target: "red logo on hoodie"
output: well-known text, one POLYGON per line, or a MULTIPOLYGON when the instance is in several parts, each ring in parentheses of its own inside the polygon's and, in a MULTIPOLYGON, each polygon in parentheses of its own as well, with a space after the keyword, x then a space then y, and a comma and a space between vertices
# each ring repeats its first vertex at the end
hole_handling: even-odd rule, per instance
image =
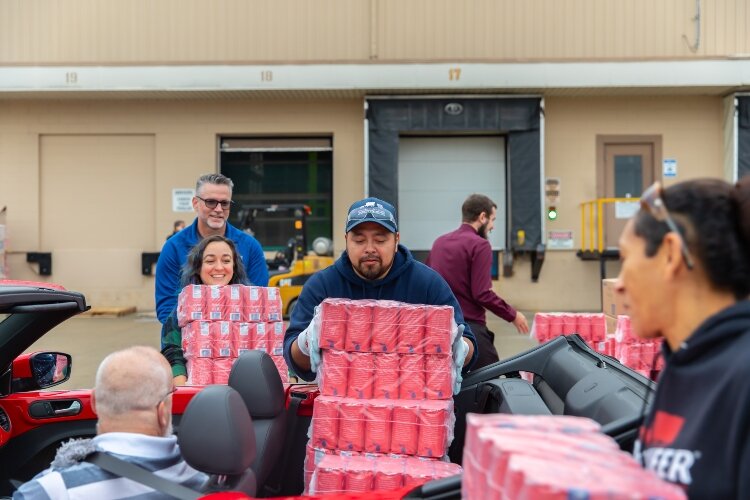
POLYGON ((657 411, 650 427, 644 429, 642 437, 643 442, 650 446, 667 446, 673 443, 679 434, 683 426, 685 418, 662 411, 657 411))

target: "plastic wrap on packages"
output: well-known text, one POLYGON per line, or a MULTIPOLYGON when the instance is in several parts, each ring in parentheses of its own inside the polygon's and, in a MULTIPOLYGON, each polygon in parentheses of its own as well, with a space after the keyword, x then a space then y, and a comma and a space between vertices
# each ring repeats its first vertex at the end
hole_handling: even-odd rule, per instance
POLYGON ((205 297, 204 319, 207 319, 211 321, 219 321, 224 319, 226 306, 226 298, 224 292, 225 286, 213 285, 210 286, 204 286, 206 298, 205 297))
POLYGON ((340 450, 353 451, 360 452, 364 450, 364 439, 366 419, 366 407, 363 401, 351 398, 341 398, 339 409, 339 436, 336 448, 340 450))
POLYGON ((371 351, 381 353, 393 353, 397 352, 397 348, 400 320, 400 303, 393 301, 379 301, 374 304, 372 315, 372 332, 371 351))
MULTIPOLYGON (((571 475, 561 474, 559 483, 552 481, 556 473, 554 464, 570 464, 578 471, 588 471, 581 476, 602 485, 602 475, 616 475, 636 478, 645 473, 644 479, 650 482, 648 475, 629 454, 622 452, 614 440, 600 433, 589 430, 578 432, 569 432, 570 428, 562 426, 566 431, 555 430, 552 426, 545 430, 529 430, 518 427, 481 427, 464 450, 464 474, 462 488, 464 498, 538 498, 525 496, 520 485, 528 486, 533 483, 523 481, 523 475, 529 472, 536 475, 533 484, 548 486, 553 485, 555 489, 546 492, 555 493, 559 487, 562 492, 569 492, 576 488, 587 488, 586 483, 571 475), (550 463, 538 463, 534 471, 523 470, 514 474, 511 465, 517 456, 537 458, 550 463)), ((564 495, 559 496, 553 495, 548 498, 570 498, 564 495)), ((616 495, 612 498, 630 498, 616 495)), ((617 492, 622 495, 627 489, 617 492)))
POLYGON ((267 324, 263 322, 253 324, 255 327, 255 334, 253 338, 253 349, 260 350, 268 353, 269 339, 267 324))
POLYGON ((311 442, 314 447, 359 452, 390 453, 437 458, 444 456, 453 438, 453 429, 455 421, 452 400, 413 401, 380 399, 364 400, 326 396, 319 396, 315 401, 310 433, 311 442))
POLYGON ((309 493, 315 495, 330 493, 354 493, 395 490, 405 486, 417 486, 434 479, 452 476, 461 473, 461 467, 455 464, 406 457, 402 458, 380 457, 374 459, 362 456, 324 455, 317 464, 311 478, 309 493))
POLYGON ((224 309, 222 319, 234 322, 240 322, 245 319, 243 309, 244 305, 243 294, 243 285, 230 285, 223 287, 224 301, 224 309))
POLYGON ((324 396, 320 396, 314 400, 313 414, 309 431, 309 436, 311 443, 314 448, 332 449, 337 449, 338 445, 339 427, 340 420, 339 409, 342 398, 335 398, 324 396))
POLYGON ((188 285, 179 293, 177 304, 177 317, 179 326, 184 327, 189 321, 200 321, 208 318, 203 316, 205 296, 204 287, 201 285, 188 285))
POLYGON ((278 287, 265 287, 264 290, 265 291, 264 304, 265 318, 261 319, 270 322, 282 321, 282 302, 278 287))
POLYGON ((187 324, 182 330, 182 347, 186 358, 191 357, 197 357, 210 358, 214 357, 213 348, 213 342, 211 338, 211 323, 207 321, 195 321, 187 324))
POLYGON ((344 350, 349 352, 408 353, 449 354, 457 332, 452 308, 448 306, 418 305, 386 300, 369 300, 325 299, 321 305, 321 320, 320 345, 322 349, 344 350))
POLYGON ((360 300, 356 301, 351 301, 347 304, 348 312, 348 320, 346 324, 346 329, 345 350, 349 352, 369 352, 371 349, 371 342, 373 323, 373 315, 374 301, 366 300, 360 300))
POLYGON ((542 498, 554 499, 585 498, 624 498, 642 500, 657 498, 668 500, 680 500, 685 498, 685 494, 676 486, 662 481, 650 472, 637 467, 623 468, 616 468, 605 462, 583 463, 556 459, 550 456, 544 457, 515 454, 509 457, 504 475, 492 476, 484 488, 475 493, 466 492, 463 498, 491 498, 527 500, 542 498))
POLYGON ((227 321, 216 321, 210 323, 210 337, 212 344, 212 357, 217 358, 229 358, 233 356, 234 350, 232 343, 232 323, 227 321))
POLYGON ((423 306, 407 304, 402 307, 399 316, 398 340, 396 350, 400 353, 421 353, 423 347, 426 330, 426 312, 423 306))
POLYGON ((345 396, 363 399, 371 399, 375 398, 420 400, 425 399, 448 399, 452 397, 455 374, 453 358, 446 354, 361 353, 332 350, 322 350, 322 362, 317 379, 322 395, 345 396))
POLYGON ((243 321, 249 322, 253 323, 263 321, 265 316, 264 309, 265 302, 264 301, 265 293, 263 287, 253 286, 243 287, 243 296, 242 300, 243 308, 243 321))
POLYGON ((425 371, 425 356, 421 354, 405 354, 401 356, 399 366, 399 399, 420 400, 424 399, 425 395, 426 376, 425 371))
POLYGON ((324 350, 323 353, 321 366, 316 375, 321 395, 343 397, 347 396, 349 374, 350 354, 341 350, 324 350))
POLYGON ((420 406, 418 425, 419 429, 419 435, 416 455, 431 458, 436 458, 442 456, 447 453, 448 444, 452 442, 455 419, 452 409, 452 405, 445 405, 443 401, 425 401, 420 406))
POLYGON ((232 323, 232 331, 234 351, 235 358, 250 350, 255 348, 255 324, 243 322, 232 323))
POLYGON ((347 388, 347 396, 352 398, 361 399, 372 399, 375 373, 375 354, 368 352, 355 352, 349 354, 350 358, 347 388))
POLYGON ((321 304, 321 316, 322 320, 320 334, 320 345, 322 349, 330 349, 343 351, 345 347, 347 323, 348 319, 348 309, 347 307, 348 299, 339 299, 326 299, 321 304))
POLYGON ((187 384, 192 385, 209 385, 213 383, 213 373, 214 369, 213 364, 213 359, 209 357, 194 357, 186 356, 186 367, 188 374, 187 384))
POLYGON ((283 356, 272 355, 271 358, 279 372, 280 377, 283 384, 289 384, 289 370, 285 360, 283 356))
POLYGON ((269 337, 274 347, 275 350, 277 346, 280 346, 278 350, 276 350, 269 354, 276 355, 281 355, 283 352, 283 343, 285 332, 285 325, 283 321, 276 321, 267 323, 266 330, 269 337))
POLYGON ((599 433, 602 427, 595 421, 584 417, 564 416, 529 416, 498 414, 489 414, 485 415, 469 413, 466 418, 466 427, 465 450, 469 447, 474 446, 474 440, 479 429, 486 427, 538 430, 550 432, 560 432, 572 434, 583 433, 599 433))
POLYGON ((222 384, 226 385, 228 382, 231 369, 236 358, 229 357, 227 358, 217 358, 213 360, 213 384, 222 384))

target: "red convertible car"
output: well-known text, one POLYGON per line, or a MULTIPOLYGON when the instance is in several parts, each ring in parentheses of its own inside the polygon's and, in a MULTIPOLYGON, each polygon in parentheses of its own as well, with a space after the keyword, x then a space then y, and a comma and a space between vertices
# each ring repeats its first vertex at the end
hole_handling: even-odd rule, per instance
MULTIPOLYGON (((234 366, 228 386, 211 386, 211 390, 197 386, 178 387, 173 404, 175 430, 188 463, 222 480, 209 483, 206 491, 194 492, 193 498, 295 497, 302 494, 304 457, 317 386, 308 384, 283 385, 270 358, 257 350, 243 355, 234 366), (255 445, 233 441, 220 429, 204 424, 217 406, 211 404, 212 393, 231 390, 238 392, 251 419, 236 419, 230 414, 229 421, 252 426, 255 445)), ((11 496, 16 487, 49 466, 59 445, 68 439, 95 436, 97 419, 90 406, 90 390, 57 391, 51 388, 69 379, 74 360, 63 352, 40 352, 23 354, 34 342, 62 322, 88 309, 84 296, 52 284, 0 281, 0 496, 11 496)), ((554 339, 531 350, 466 375, 460 393, 454 397, 456 417, 455 436, 449 454, 451 461, 461 464, 465 430, 466 413, 552 414, 584 416, 596 420, 626 451, 631 449, 648 399, 655 388, 652 382, 608 357, 594 352, 576 335, 554 339)), ((343 498, 460 498, 460 475, 396 491, 337 496, 343 498)))

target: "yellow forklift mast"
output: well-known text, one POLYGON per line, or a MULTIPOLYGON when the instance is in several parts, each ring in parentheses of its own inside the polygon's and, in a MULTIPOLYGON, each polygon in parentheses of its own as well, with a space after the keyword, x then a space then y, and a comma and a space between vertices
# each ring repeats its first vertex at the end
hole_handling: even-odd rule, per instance
POLYGON ((243 204, 240 208, 240 229, 252 231, 258 216, 262 214, 291 214, 293 219, 294 237, 288 240, 286 247, 283 251, 278 251, 273 259, 266 259, 269 270, 269 286, 279 288, 282 301, 282 311, 285 318, 289 317, 305 283, 314 273, 333 264, 332 245, 329 240, 321 245, 313 244, 317 255, 308 255, 307 248, 307 216, 311 214, 311 210, 309 206, 301 204, 243 204))

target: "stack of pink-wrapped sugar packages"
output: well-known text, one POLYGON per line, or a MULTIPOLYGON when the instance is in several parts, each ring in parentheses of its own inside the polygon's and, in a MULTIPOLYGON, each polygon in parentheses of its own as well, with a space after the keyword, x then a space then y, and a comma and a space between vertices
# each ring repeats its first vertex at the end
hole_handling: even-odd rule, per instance
POLYGON ((642 468, 631 455, 621 451, 613 439, 601 433, 596 422, 584 418, 560 416, 482 415, 468 414, 463 460, 462 498, 488 500, 567 500, 571 498, 644 500, 657 498, 665 500, 680 500, 687 497, 679 487, 661 480, 653 473, 642 468))
POLYGON ((237 285, 216 286, 200 285, 188 285, 181 292, 178 298, 177 313, 178 323, 182 330, 182 347, 187 361, 188 383, 197 385, 226 384, 234 361, 244 352, 253 349, 268 352, 278 369, 283 383, 288 382, 288 370, 282 354, 285 328, 281 315, 282 306, 278 288, 237 285))
POLYGON ((578 334, 590 345, 607 340, 606 335, 607 331, 605 315, 601 313, 552 313, 536 313, 532 324, 531 335, 541 343, 546 342, 562 335, 578 334))
POLYGON ((537 313, 534 318, 531 335, 541 343, 548 341, 561 335, 578 334, 596 351, 615 358, 624 365, 654 381, 663 367, 662 357, 658 356, 661 345, 661 339, 641 339, 632 333, 628 316, 621 315, 617 317, 615 332, 607 333, 607 317, 602 313, 537 313))
POLYGON ((421 484, 431 479, 458 474, 462 468, 447 461, 447 450, 453 438, 454 415, 452 398, 456 367, 452 357, 452 345, 457 333, 452 307, 405 304, 393 301, 327 299, 320 306, 320 346, 322 350, 322 363, 317 373, 321 394, 315 401, 306 464, 306 484, 310 493, 361 492, 421 484))
POLYGON ((656 380, 664 366, 664 359, 660 354, 663 338, 643 339, 637 336, 632 332, 630 318, 625 315, 619 315, 617 319, 616 328, 606 352, 600 351, 619 360, 623 364, 652 380, 656 380))

